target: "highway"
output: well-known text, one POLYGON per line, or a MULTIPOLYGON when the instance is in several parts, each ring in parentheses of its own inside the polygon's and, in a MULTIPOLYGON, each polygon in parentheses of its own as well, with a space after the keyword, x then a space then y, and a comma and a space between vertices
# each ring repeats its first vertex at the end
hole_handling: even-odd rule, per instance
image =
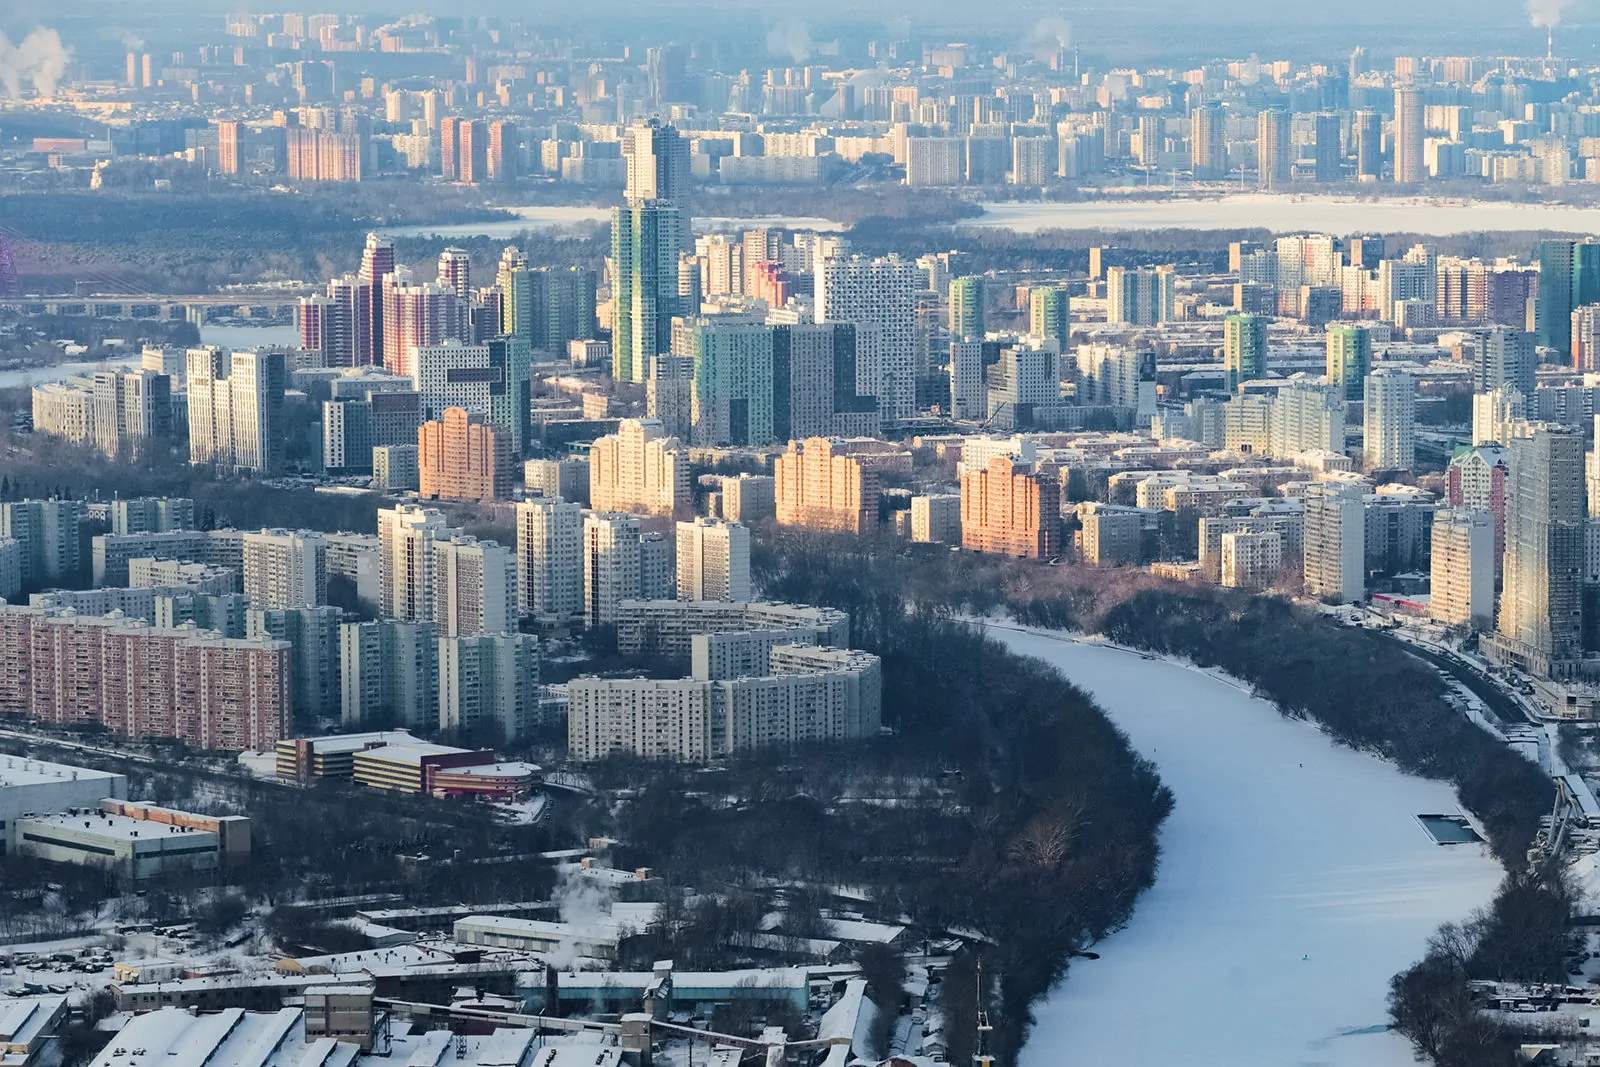
POLYGON ((1519 703, 1502 690, 1491 678, 1461 660, 1383 633, 1381 637, 1394 642, 1407 652, 1429 663, 1464 685, 1480 698, 1498 720, 1507 725, 1540 726, 1528 716, 1519 703))

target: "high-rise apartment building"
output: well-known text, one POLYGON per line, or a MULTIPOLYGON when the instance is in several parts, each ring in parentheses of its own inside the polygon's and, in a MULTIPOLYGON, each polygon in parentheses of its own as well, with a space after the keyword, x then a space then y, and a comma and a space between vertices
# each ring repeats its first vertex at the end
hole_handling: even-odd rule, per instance
POLYGON ((242 584, 244 593, 255 609, 291 609, 327 603, 326 543, 322 535, 312 532, 281 529, 245 533, 242 538, 243 560, 242 584))
POLYGON ((1502 385, 1509 385, 1527 398, 1534 395, 1538 358, 1535 335, 1521 330, 1498 326, 1490 329, 1485 340, 1477 346, 1474 391, 1480 393, 1488 392, 1502 385))
POLYGON ((1328 112, 1315 114, 1313 128, 1314 176, 1318 183, 1336 182, 1341 179, 1343 168, 1343 154, 1341 118, 1337 113, 1328 112))
POLYGON ((789 449, 774 461, 776 521, 781 525, 794 525, 835 532, 865 533, 875 528, 878 520, 879 493, 877 472, 842 451, 838 442, 829 439, 812 438, 802 442, 791 442, 789 449))
POLYGON ((1291 138, 1291 117, 1288 110, 1280 108, 1267 108, 1259 113, 1257 125, 1257 161, 1258 185, 1269 190, 1285 189, 1289 186, 1295 153, 1291 138))
POLYGON ((981 469, 969 471, 961 480, 961 527, 963 547, 974 551, 1037 559, 1051 559, 1059 554, 1061 520, 1060 507, 1060 479, 1053 464, 1031 464, 1007 455, 996 455, 981 469))
POLYGON ((1376 182, 1381 178, 1383 171, 1383 114, 1369 110, 1357 110, 1352 117, 1352 137, 1356 159, 1356 173, 1360 182, 1376 182))
POLYGON ((1341 483, 1316 483, 1306 490, 1303 532, 1303 575, 1306 592, 1310 595, 1343 603, 1358 601, 1365 596, 1365 526, 1361 485, 1341 483))
POLYGON ((1555 349, 1565 357, 1573 352, 1572 317, 1575 309, 1600 302, 1600 243, 1592 240, 1555 239, 1540 242, 1538 253, 1540 267, 1535 312, 1537 345, 1555 349))
POLYGON ((347 728, 392 726, 431 729, 437 726, 439 641, 436 625, 430 621, 384 620, 343 624, 340 628, 341 723, 347 728))
POLYGON ((434 618, 432 598, 433 555, 436 542, 447 542, 462 532, 448 525, 441 511, 411 505, 402 504, 378 511, 379 563, 379 615, 409 622, 430 621, 434 618))
POLYGON ((915 374, 912 355, 918 293, 923 290, 925 275, 915 262, 894 256, 879 259, 831 256, 814 266, 817 323, 874 323, 881 331, 878 366, 857 362, 857 393, 876 395, 880 415, 885 419, 908 418, 915 410, 915 374))
POLYGON ((652 357, 670 352, 672 319, 686 310, 678 293, 678 261, 687 224, 677 203, 661 200, 633 200, 612 212, 612 376, 620 381, 644 382, 652 357))
POLYGON ((384 278, 382 285, 383 333, 382 363, 392 374, 407 376, 413 375, 416 348, 438 345, 448 340, 466 341, 470 338, 467 308, 451 288, 435 283, 417 283, 408 269, 398 268, 384 278))
POLYGON ((58 728, 99 724, 118 737, 134 740, 174 739, 199 748, 232 751, 271 749, 290 730, 292 704, 291 645, 285 640, 224 638, 203 630, 165 628, 115 615, 97 617, 41 608, 0 606, 0 713, 25 716, 58 728))
POLYGON ((580 617, 584 606, 584 524, 582 508, 578 504, 549 498, 520 502, 516 508, 517 536, 517 583, 520 612, 525 615, 569 619, 580 617))
POLYGON ((1393 177, 1396 184, 1413 184, 1425 181, 1428 175, 1424 165, 1424 145, 1425 129, 1424 98, 1421 90, 1413 86, 1403 86, 1395 89, 1394 158, 1393 177))
POLYGON ((529 269, 524 261, 505 270, 504 262, 498 281, 501 303, 500 333, 525 340, 535 350, 555 354, 564 353, 571 341, 595 337, 597 331, 595 296, 596 276, 593 270, 575 267, 564 270, 549 268, 529 269))
POLYGON ((109 506, 109 518, 112 534, 123 534, 195 529, 195 505, 193 499, 174 497, 117 498, 109 506))
POLYGON ((629 200, 648 200, 681 201, 687 194, 690 175, 690 144, 674 127, 652 121, 632 123, 624 132, 625 153, 627 168, 625 195, 629 200))
POLYGON ((951 340, 949 367, 951 402, 951 416, 958 420, 984 420, 988 414, 987 390, 985 368, 986 343, 980 340, 951 340))
POLYGON ((446 410, 453 407, 482 415, 507 436, 512 455, 521 456, 530 433, 531 372, 532 348, 522 337, 495 337, 478 344, 466 344, 454 339, 413 349, 410 375, 419 394, 422 417, 441 420, 446 410))
POLYGON ((1036 286, 1029 290, 1029 334, 1033 336, 1054 339, 1063 353, 1068 349, 1071 329, 1070 298, 1067 289, 1057 286, 1036 286))
POLYGON ((1107 271, 1108 322, 1112 323, 1149 326, 1176 319, 1176 271, 1170 267, 1146 268, 1111 267, 1107 271))
POLYGON ((1227 376, 1227 386, 1230 391, 1238 391, 1244 383, 1266 377, 1268 349, 1267 338, 1267 319, 1262 316, 1246 314, 1231 314, 1226 317, 1224 328, 1224 360, 1227 376))
POLYGON ((639 599, 643 581, 643 565, 641 549, 641 527, 638 518, 627 514, 594 512, 585 515, 583 530, 584 622, 589 627, 616 624, 622 601, 639 599))
POLYGON ((430 499, 486 501, 509 497, 515 477, 510 434, 489 422, 487 416, 452 407, 444 411, 442 420, 424 423, 418 430, 418 459, 420 496, 430 499))
POLYGON ((1368 376, 1365 392, 1364 434, 1364 460, 1367 470, 1412 470, 1415 465, 1415 428, 1416 378, 1405 371, 1380 369, 1368 376))
POLYGON ((1489 512, 1462 508, 1444 508, 1435 512, 1431 530, 1431 589, 1429 617, 1446 625, 1488 630, 1493 623, 1496 564, 1494 559, 1495 519, 1489 512))
POLYGON ((770 444, 774 439, 774 328, 763 323, 728 321, 712 317, 679 319, 673 324, 672 355, 692 365, 690 421, 690 445, 697 447, 770 444))
POLYGON ((748 528, 738 523, 700 518, 690 522, 678 522, 676 541, 676 595, 681 600, 746 602, 752 598, 750 575, 750 537, 748 528))
POLYGON ((190 463, 212 465, 224 469, 273 473, 281 467, 287 433, 283 421, 283 396, 288 376, 282 351, 227 351, 213 345, 189 350, 187 368, 190 463))
POLYGON ((690 492, 688 452, 675 437, 667 436, 659 420, 622 420, 616 434, 599 438, 592 444, 589 457, 590 503, 596 511, 619 511, 670 517, 689 513, 693 509, 690 492))
POLYGON ((125 449, 137 452, 157 440, 163 448, 174 432, 173 381, 167 375, 145 370, 131 371, 99 371, 93 375, 93 435, 96 446, 107 455, 115 457, 125 449))
POLYGON ((395 271, 396 264, 392 242, 374 233, 368 233, 354 292, 356 313, 353 325, 355 364, 364 366, 384 363, 386 350, 384 292, 386 278, 395 271))
POLYGON ((1226 114, 1220 103, 1205 103, 1194 109, 1191 116, 1191 167, 1194 179, 1198 181, 1220 180, 1227 177, 1228 167, 1225 126, 1226 114))
POLYGON ((1358 402, 1364 399, 1366 379, 1372 363, 1372 335, 1370 329, 1360 324, 1330 324, 1327 331, 1326 375, 1330 383, 1341 386, 1346 401, 1358 402))
POLYGON ((1582 581, 1584 566, 1584 465, 1582 436, 1564 427, 1538 425, 1530 435, 1507 441, 1509 458, 1507 486, 1504 580, 1496 635, 1486 642, 1484 652, 1493 662, 1516 665, 1539 677, 1561 677, 1582 655, 1582 581))
POLYGON ((438 645, 438 726, 442 730, 463 738, 500 738, 514 742, 523 738, 540 723, 539 650, 538 639, 532 634, 505 633, 440 638, 438 645))
POLYGON ((458 535, 448 540, 435 540, 432 545, 430 578, 432 617, 441 637, 473 636, 478 634, 512 632, 517 630, 517 562, 512 551, 492 540, 482 541, 468 535, 458 535))
POLYGON ((82 501, 53 500, 0 501, 0 538, 18 541, 20 558, 18 578, 23 589, 30 590, 56 585, 76 586, 81 583, 85 562, 83 551, 83 525, 86 509, 82 501))
POLYGON ((1271 587, 1283 565, 1283 539, 1277 531, 1232 531, 1222 535, 1220 549, 1220 584, 1226 587, 1256 589, 1271 587))
POLYGON ((981 339, 985 336, 985 279, 980 276, 965 276, 950 280, 948 293, 950 336, 954 339, 974 338, 981 339))

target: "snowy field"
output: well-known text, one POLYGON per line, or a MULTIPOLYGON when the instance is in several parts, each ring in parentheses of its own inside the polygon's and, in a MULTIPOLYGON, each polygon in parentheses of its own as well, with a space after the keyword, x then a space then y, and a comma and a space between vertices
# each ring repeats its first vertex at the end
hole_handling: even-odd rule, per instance
POLYGON ((1140 901, 1129 927, 1095 946, 1101 960, 1075 960, 1067 983, 1035 1007, 1037 1023, 1021 1058, 1021 1067, 1114 1063, 1140 1067, 1258 1064, 1276 1067, 1412 1067, 1408 1042, 1385 1031, 1387 982, 1418 957, 1431 931, 1489 901, 1500 871, 1483 845, 1436 846, 1414 816, 1463 812, 1451 788, 1402 774, 1390 765, 1333 744, 1310 725, 1283 719, 1271 705, 1196 670, 1095 645, 993 628, 1012 650, 1048 661, 1097 698, 1139 751, 1154 761, 1177 802, 1163 831, 1159 880, 1140 901))
POLYGON ((1600 228, 1600 208, 1414 197, 1367 199, 1350 196, 1237 193, 1218 196, 1144 200, 1110 199, 1095 201, 1051 203, 985 203, 983 216, 960 221, 959 227, 1002 227, 1025 233, 1051 228, 1161 229, 1165 228, 1222 229, 1264 227, 1275 232, 1310 230, 1342 235, 1357 233, 1409 232, 1437 235, 1494 231, 1548 231, 1591 233, 1600 228))

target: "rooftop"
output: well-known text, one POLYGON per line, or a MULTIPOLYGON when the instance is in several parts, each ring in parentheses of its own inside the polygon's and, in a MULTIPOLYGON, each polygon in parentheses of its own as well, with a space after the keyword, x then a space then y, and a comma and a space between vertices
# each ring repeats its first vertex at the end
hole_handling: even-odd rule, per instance
POLYGON ((78 815, 63 813, 41 815, 27 820, 30 825, 56 826, 65 829, 88 831, 103 837, 121 840, 145 840, 183 836, 187 837, 216 836, 210 832, 158 822, 142 820, 97 811, 78 815))
POLYGON ((180 1009, 164 1008, 132 1019, 93 1060, 93 1067, 279 1067, 296 1061, 302 1042, 285 1040, 300 1026, 301 1011, 296 1008, 285 1008, 276 1012, 256 1014, 233 1008, 214 1014, 193 1015, 180 1009))
POLYGON ((17 757, 7 756, 0 763, 0 788, 38 785, 62 781, 98 780, 109 781, 124 777, 114 773, 17 757))

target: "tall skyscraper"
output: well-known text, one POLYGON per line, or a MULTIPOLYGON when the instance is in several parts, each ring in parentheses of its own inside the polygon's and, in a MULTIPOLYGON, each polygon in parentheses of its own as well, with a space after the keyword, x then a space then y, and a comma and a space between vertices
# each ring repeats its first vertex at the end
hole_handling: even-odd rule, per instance
POLYGON ((470 256, 464 249, 449 247, 442 251, 438 260, 437 284, 452 291, 458 300, 467 301, 471 299, 470 256))
POLYGON ((680 207, 670 201, 636 200, 612 211, 612 262, 614 271, 612 297, 612 376, 620 381, 644 382, 651 357, 671 352, 671 318, 683 312, 678 285, 678 258, 687 224, 680 207))
POLYGON ((583 564, 583 512, 579 504, 547 498, 520 502, 516 509, 517 533, 518 590, 520 609, 523 614, 568 619, 579 617, 583 610, 584 569, 583 564))
POLYGON ((1320 183, 1339 181, 1342 175, 1343 157, 1342 135, 1340 115, 1336 113, 1319 113, 1314 117, 1313 144, 1315 167, 1315 180, 1320 183))
POLYGON ((1267 319, 1262 316, 1246 314, 1231 314, 1225 318, 1224 351, 1228 390, 1237 392, 1244 382, 1265 378, 1267 371, 1267 319))
POLYGON ((745 602, 751 599, 750 566, 750 537, 748 528, 740 524, 703 518, 678 523, 676 534, 676 593, 679 600, 745 602))
POLYGON ((413 375, 414 350, 419 347, 439 344, 449 339, 468 340, 467 306, 457 299, 453 290, 437 283, 415 283, 409 270, 400 268, 385 277, 382 288, 383 324, 382 363, 392 374, 413 375))
POLYGON ((1285 188, 1290 184, 1294 150, 1291 140, 1291 123, 1289 111, 1279 108, 1268 108, 1259 112, 1257 126, 1257 158, 1258 186, 1274 191, 1285 188))
POLYGON ((949 317, 950 337, 957 339, 972 337, 981 339, 985 336, 984 279, 979 276, 965 276, 951 280, 949 287, 949 317))
POLYGON ((1540 265, 1535 313, 1537 344, 1558 350, 1565 357, 1573 351, 1571 325, 1574 310, 1600 301, 1600 241, 1562 239, 1542 241, 1538 247, 1540 265))
POLYGON ((375 233, 368 233, 358 278, 359 286, 356 292, 357 314, 354 326, 354 346, 357 365, 372 365, 384 362, 384 278, 394 271, 396 265, 392 243, 375 233))
POLYGON ((1416 184, 1426 180, 1423 147, 1425 130, 1423 93, 1415 86, 1403 86, 1395 90, 1394 165, 1394 180, 1396 184, 1416 184))
POLYGON ((985 343, 979 340, 952 340, 950 344, 950 360, 949 367, 952 417, 959 420, 981 420, 987 418, 987 392, 984 361, 985 343))
POLYGON ((883 258, 829 256, 814 266, 817 323, 869 323, 880 327, 882 342, 878 349, 879 361, 875 366, 857 359, 857 393, 876 395, 880 415, 885 419, 908 418, 916 411, 915 376, 912 354, 918 292, 922 291, 925 275, 915 262, 893 255, 883 258))
POLYGON ((1367 327, 1357 324, 1329 325, 1327 333, 1326 375, 1330 383, 1342 386, 1344 398, 1348 401, 1357 402, 1364 398, 1366 379, 1372 363, 1371 331, 1367 327))
POLYGON ((1533 396, 1536 384, 1537 354, 1535 346, 1535 335, 1521 330, 1502 327, 1495 327, 1489 330, 1486 340, 1478 346, 1474 391, 1481 393, 1490 391, 1501 385, 1509 385, 1528 398, 1533 396))
POLYGON ((1228 171, 1225 129, 1226 113, 1221 105, 1213 102, 1200 105, 1193 110, 1191 117, 1191 170, 1196 181, 1208 181, 1226 179, 1228 171))
POLYGON ((1415 465, 1415 407, 1416 379, 1404 370, 1379 369, 1367 377, 1365 395, 1364 434, 1364 459, 1367 470, 1411 470, 1415 465))
POLYGON ((688 140, 681 137, 674 127, 652 120, 631 124, 625 131, 626 182, 625 197, 630 201, 664 201, 680 203, 687 194, 690 174, 688 140))
POLYGON ((1582 656, 1582 583, 1584 567, 1584 464, 1582 436, 1568 428, 1539 425, 1531 435, 1508 441, 1510 470, 1507 485, 1504 579, 1497 632, 1483 649, 1492 662, 1516 665, 1539 677, 1558 677, 1582 656))
POLYGON ((774 328, 763 323, 720 321, 715 317, 679 318, 673 325, 672 357, 690 361, 692 376, 690 420, 690 445, 696 447, 769 444, 774 441, 774 328))
POLYGON ((1357 179, 1363 182, 1376 182, 1382 176, 1383 158, 1382 145, 1383 117, 1380 113, 1368 110, 1354 112, 1352 120, 1352 138, 1355 144, 1357 179))

